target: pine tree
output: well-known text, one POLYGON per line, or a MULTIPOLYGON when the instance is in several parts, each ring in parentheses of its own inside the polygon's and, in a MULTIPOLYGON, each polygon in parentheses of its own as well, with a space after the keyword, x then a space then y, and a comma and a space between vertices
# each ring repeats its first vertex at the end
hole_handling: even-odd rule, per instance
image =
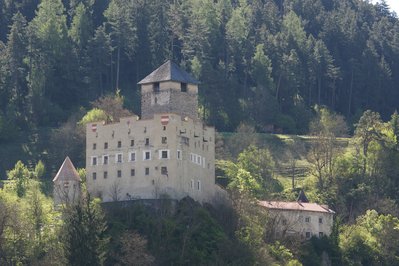
POLYGON ((63 236, 64 250, 67 263, 72 266, 91 265, 103 265, 106 257, 106 248, 108 243, 108 239, 106 235, 107 226, 105 220, 104 215, 98 202, 91 200, 89 196, 85 199, 84 199, 78 204, 68 207, 64 212, 65 217, 64 220, 63 236))

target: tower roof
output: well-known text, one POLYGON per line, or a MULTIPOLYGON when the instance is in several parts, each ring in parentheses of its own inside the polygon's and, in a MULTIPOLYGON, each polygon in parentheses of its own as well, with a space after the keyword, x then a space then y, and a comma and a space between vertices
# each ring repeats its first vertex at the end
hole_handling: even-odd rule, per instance
POLYGON ((195 79, 188 73, 182 69, 176 64, 170 60, 166 62, 147 76, 138 83, 139 84, 145 84, 157 82, 168 81, 176 81, 186 83, 194 84, 198 84, 199 82, 195 79))
POLYGON ((56 175, 53 180, 53 182, 58 181, 81 181, 81 179, 76 169, 68 156, 67 156, 64 161, 62 165, 56 175))
POLYGON ((303 189, 301 189, 298 197, 297 202, 309 203, 309 201, 304 192, 303 189))

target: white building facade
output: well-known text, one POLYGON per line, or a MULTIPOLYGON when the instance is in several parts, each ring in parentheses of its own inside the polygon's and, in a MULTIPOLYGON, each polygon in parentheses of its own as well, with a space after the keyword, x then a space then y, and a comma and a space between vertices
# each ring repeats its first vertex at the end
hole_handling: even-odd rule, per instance
POLYGON ((197 110, 197 99, 198 89, 197 82, 187 73, 168 61, 140 82, 142 89, 142 120, 137 116, 122 118, 118 123, 108 124, 101 122, 87 124, 86 133, 86 162, 87 188, 90 193, 101 198, 104 202, 137 199, 156 199, 164 197, 179 199, 188 196, 200 202, 214 202, 225 197, 225 192, 215 184, 215 129, 204 125, 198 117, 197 110))
POLYGON ((335 212, 324 205, 320 205, 316 203, 300 202, 301 201, 292 202, 270 201, 260 201, 259 205, 268 209, 270 224, 274 231, 274 237, 278 238, 285 237, 296 236, 302 239, 309 239, 313 236, 318 237, 328 236, 331 234, 333 225, 333 219, 335 212))

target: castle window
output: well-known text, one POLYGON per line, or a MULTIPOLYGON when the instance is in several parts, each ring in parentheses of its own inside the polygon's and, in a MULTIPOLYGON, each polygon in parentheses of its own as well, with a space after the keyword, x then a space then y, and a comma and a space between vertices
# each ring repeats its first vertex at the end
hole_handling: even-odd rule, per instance
POLYGON ((309 223, 310 221, 310 217, 306 217, 305 220, 305 222, 309 223))
POLYGON ((167 167, 163 167, 165 166, 161 167, 161 174, 164 175, 168 175, 168 172, 167 167))
POLYGON ((163 130, 165 131, 166 130, 166 126, 163 126, 163 130))
POLYGON ((187 83, 181 83, 181 92, 187 92, 187 83))
POLYGON ((177 159, 181 160, 182 158, 181 154, 181 150, 177 150, 177 159))
POLYGON ((103 177, 105 180, 108 176, 108 173, 109 172, 105 171, 103 173, 103 177))
POLYGON ((92 166, 98 165, 97 164, 97 157, 93 156, 91 162, 92 160, 92 166))
POLYGON ((319 218, 319 223, 322 224, 323 223, 323 219, 320 217, 319 218))
POLYGON ((130 172, 132 177, 135 176, 135 169, 134 168, 130 170, 132 171, 130 172))
POLYGON ((160 90, 160 86, 159 82, 155 82, 154 84, 153 82, 153 91, 154 93, 158 93, 160 90))
POLYGON ((159 159, 168 159, 169 157, 169 150, 160 150, 159 159))
POLYGON ((136 161, 136 153, 134 152, 130 152, 129 160, 132 162, 136 161))
POLYGON ((104 145, 104 149, 108 149, 108 142, 105 142, 104 145))
POLYGON ((162 137, 161 142, 162 140, 162 144, 167 144, 167 137, 162 137))
POLYGON ((150 144, 149 139, 150 138, 145 138, 145 145, 148 146, 150 144))
POLYGON ((121 140, 120 142, 119 140, 117 143, 117 148, 121 148, 122 144, 121 140))
POLYGON ((130 146, 134 146, 134 139, 132 139, 130 143, 130 146))
POLYGON ((194 179, 191 179, 191 184, 190 185, 191 189, 194 189, 194 179))
POLYGON ((319 236, 321 239, 324 235, 324 233, 323 232, 319 232, 319 236))
POLYGON ((93 150, 96 150, 96 143, 93 143, 93 150))
POLYGON ((285 219, 282 220, 282 225, 287 225, 287 220, 285 219))
POLYGON ((151 152, 149 151, 143 151, 143 156, 144 160, 151 160, 151 152))
POLYGON ((108 164, 108 157, 109 159, 108 155, 104 155, 103 158, 103 164, 106 165, 108 164))
POLYGON ((200 191, 201 191, 201 183, 198 179, 197 184, 197 190, 200 191))
POLYGON ((121 170, 117 170, 117 177, 120 178, 122 177, 122 171, 121 170))
POLYGON ((145 170, 145 175, 149 175, 150 169, 149 171, 149 167, 146 167, 145 170))
POLYGON ((306 232, 305 237, 306 235, 306 239, 310 239, 311 237, 311 232, 306 232))
POLYGON ((201 164, 201 159, 202 159, 200 155, 198 155, 197 158, 197 164, 201 165, 202 163, 201 164))
POLYGON ((123 154, 121 153, 116 154, 116 158, 115 156, 116 161, 114 162, 118 163, 122 163, 123 161, 123 154))
POLYGON ((92 175, 92 179, 95 180, 96 180, 97 177, 96 172, 93 172, 92 175))

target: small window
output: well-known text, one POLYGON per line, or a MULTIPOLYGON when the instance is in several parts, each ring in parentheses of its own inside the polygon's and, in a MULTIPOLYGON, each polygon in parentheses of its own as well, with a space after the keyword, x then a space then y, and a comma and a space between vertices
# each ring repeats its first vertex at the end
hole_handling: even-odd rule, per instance
POLYGON ((321 239, 324 235, 324 233, 323 232, 319 232, 319 236, 321 239))
POLYGON ((311 232, 306 232, 305 237, 306 235, 306 239, 310 239, 311 237, 311 232))
POLYGON ((201 183, 198 179, 197 184, 197 190, 200 191, 201 189, 201 183))
POLYGON ((283 225, 287 225, 287 220, 285 219, 283 219, 282 222, 283 225))
POLYGON ((121 170, 117 170, 117 177, 120 178, 122 177, 122 171, 121 170))
POLYGON ((92 179, 95 180, 96 180, 97 177, 96 172, 93 172, 92 175, 92 179))
POLYGON ((150 143, 149 138, 145 138, 145 145, 147 145, 147 147, 150 143))
POLYGON ((163 167, 165 166, 161 167, 161 174, 164 175, 168 175, 168 172, 167 167, 163 167))
POLYGON ((145 151, 144 150, 143 155, 144 160, 151 160, 151 152, 149 151, 145 151))
POLYGON ((150 172, 149 167, 146 167, 145 170, 145 175, 149 175, 150 172))
POLYGON ((154 93, 158 93, 160 90, 160 86, 159 82, 155 82, 154 84, 153 82, 153 91, 154 93))
POLYGON ((167 144, 167 137, 162 137, 162 144, 167 144))
POLYGON ((181 83, 181 92, 187 92, 187 83, 181 83))
POLYGON ((181 151, 179 150, 177 150, 177 159, 181 160, 182 159, 181 155, 181 151))
POLYGON ((305 222, 309 223, 310 221, 310 217, 306 217, 305 220, 305 222))
POLYGON ((132 162, 136 161, 136 153, 135 152, 131 152, 130 155, 129 161, 130 160, 132 162))
POLYGON ((202 160, 203 168, 207 167, 206 166, 205 159, 203 156, 202 160))
POLYGON ((121 140, 120 142, 119 140, 117 143, 117 148, 121 148, 122 144, 121 140))
POLYGON ((117 154, 116 155, 116 163, 122 163, 123 161, 123 154, 121 153, 117 154))
POLYGON ((105 180, 108 176, 108 173, 109 172, 105 171, 103 173, 103 177, 105 180))
POLYGON ((106 165, 108 164, 108 155, 104 155, 103 158, 103 164, 106 165))
POLYGON ((130 146, 134 146, 135 142, 134 144, 134 140, 133 138, 130 142, 130 146))
POLYGON ((131 169, 131 171, 130 172, 132 177, 136 176, 135 175, 135 169, 131 169))
POLYGON ((191 179, 191 184, 190 185, 191 189, 194 189, 194 179, 191 179))
POLYGON ((104 149, 108 149, 108 142, 105 142, 104 145, 104 149))
POLYGON ((97 165, 97 157, 92 157, 92 164, 93 166, 97 165))
POLYGON ((199 154, 197 157, 197 164, 201 165, 202 164, 201 160, 202 158, 199 154))
POLYGON ((166 131, 166 126, 163 126, 163 131, 166 131))
POLYGON ((320 217, 319 218, 319 223, 322 224, 323 223, 323 219, 320 217))
POLYGON ((96 150, 96 143, 93 143, 93 150, 96 150))
POLYGON ((161 151, 160 158, 163 159, 168 159, 169 158, 169 154, 168 150, 161 150, 160 153, 161 151))

